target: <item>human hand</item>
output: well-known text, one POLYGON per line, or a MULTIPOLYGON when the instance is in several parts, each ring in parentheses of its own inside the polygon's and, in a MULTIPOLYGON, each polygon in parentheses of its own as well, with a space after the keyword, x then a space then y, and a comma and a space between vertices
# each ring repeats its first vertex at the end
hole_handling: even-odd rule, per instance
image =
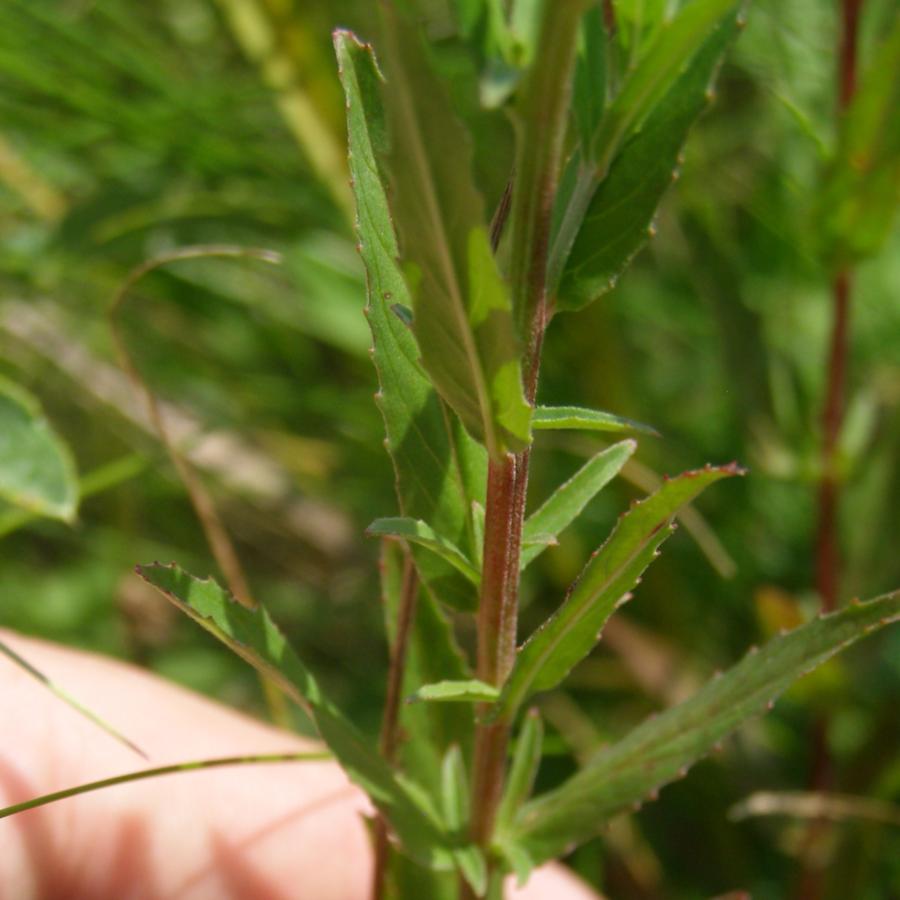
MULTIPOLYGON (((0 822, 0 898, 73 898, 143 900, 221 898, 232 900, 369 900, 373 856, 362 816, 370 814, 370 805, 333 762, 303 761, 193 771, 116 786, 24 812, 0 822)), ((140 746, 150 758, 148 763, 90 723, 12 664, 0 659, 0 715, 7 725, 0 755, 0 807, 60 789, 143 768, 217 757, 316 750, 315 744, 246 717, 134 667, 108 659, 16 635, 1 634, 15 650, 140 746)), ((518 900, 596 900, 596 895, 559 865, 538 869, 525 889, 508 893, 518 900)))

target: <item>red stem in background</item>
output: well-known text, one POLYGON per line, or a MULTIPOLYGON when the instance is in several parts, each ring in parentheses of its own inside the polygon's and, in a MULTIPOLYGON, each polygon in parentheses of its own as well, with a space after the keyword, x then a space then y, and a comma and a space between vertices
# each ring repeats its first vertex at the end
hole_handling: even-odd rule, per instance
MULTIPOLYGON (((837 543, 837 524, 839 500, 839 479, 835 467, 835 452, 843 418, 845 385, 849 338, 849 310, 851 299, 852 272, 845 268, 838 272, 833 281, 833 318, 831 344, 828 359, 826 396, 822 420, 823 436, 821 460, 822 470, 819 491, 819 522, 816 546, 816 579, 822 610, 827 612, 837 608, 840 588, 840 561, 837 543)), ((843 116, 856 90, 858 27, 863 0, 842 0, 838 78, 838 116, 843 116)))
POLYGON ((845 385, 848 352, 849 312, 851 285, 851 273, 844 269, 835 276, 833 284, 833 318, 831 344, 828 359, 826 396, 822 419, 823 435, 821 457, 822 472, 819 487, 818 531, 816 545, 816 584, 823 613, 837 609, 840 585, 840 556, 837 538, 837 518, 839 498, 839 476, 835 466, 835 454, 843 417, 845 385))
POLYGON ((839 108, 842 113, 849 104, 856 90, 857 70, 857 44, 858 26, 863 0, 842 0, 841 9, 840 60, 839 77, 839 108))
MULTIPOLYGON (((827 363, 827 383, 822 419, 821 471, 818 496, 818 523, 815 554, 816 584, 822 612, 837 610, 840 595, 841 563, 838 541, 838 518, 840 495, 840 476, 836 464, 836 452, 843 419, 847 363, 849 352, 849 321, 853 272, 844 266, 834 277, 832 284, 833 311, 831 340, 827 363)), ((839 44, 837 117, 843 117, 856 92, 858 29, 863 0, 841 0, 841 22, 839 44)), ((798 900, 817 900, 825 894, 824 873, 811 858, 829 826, 823 819, 811 822, 806 834, 801 858, 803 863, 795 895, 798 900)), ((820 713, 814 722, 810 740, 811 754, 810 789, 819 792, 827 791, 833 785, 834 773, 828 746, 828 716, 820 713)))

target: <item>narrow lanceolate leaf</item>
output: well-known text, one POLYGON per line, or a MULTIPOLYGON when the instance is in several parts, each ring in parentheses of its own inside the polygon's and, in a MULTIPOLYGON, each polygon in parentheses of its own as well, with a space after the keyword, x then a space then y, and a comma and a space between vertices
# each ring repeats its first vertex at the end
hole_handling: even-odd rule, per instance
POLYGON ((175 565, 152 564, 137 567, 138 574, 161 592, 175 605, 285 691, 288 696, 311 713, 322 737, 350 778, 364 790, 383 813, 408 851, 417 858, 437 866, 451 864, 447 842, 440 826, 423 811, 380 756, 371 748, 360 733, 324 695, 315 680, 262 607, 252 610, 240 605, 212 579, 198 580, 175 565))
POLYGON ((492 456, 525 448, 530 440, 530 408, 524 397, 511 303, 490 246, 483 201, 471 177, 470 137, 454 113, 443 86, 432 74, 417 31, 405 23, 392 7, 384 8, 384 60, 388 82, 381 94, 388 117, 391 146, 388 159, 393 189, 392 204, 404 262, 413 295, 413 326, 424 366, 438 392, 455 411, 471 434, 486 446, 492 456))
POLYGON ((376 519, 367 529, 367 534, 399 539, 425 547, 444 559, 474 584, 478 584, 480 580, 479 572, 459 548, 450 541, 438 534, 426 523, 420 520, 402 517, 391 517, 376 519))
MULTIPOLYGON (((407 325, 393 312, 393 306, 411 307, 412 301, 397 262, 399 254, 378 161, 386 151, 386 123, 380 95, 382 81, 369 46, 361 44, 351 33, 337 31, 334 40, 347 107, 349 161, 356 201, 359 248, 367 273, 368 300, 367 314, 374 341, 373 357, 380 386, 377 400, 385 422, 388 450, 394 464, 400 514, 428 522, 438 532, 472 555, 476 549, 469 516, 472 502, 483 499, 486 476, 486 454, 449 413, 420 369, 415 338, 407 325)), ((472 585, 446 561, 419 547, 413 549, 418 570, 431 595, 456 608, 473 609, 477 595, 472 585)))
POLYGON ((496 686, 474 679, 460 681, 452 681, 448 680, 424 685, 415 691, 408 699, 410 703, 420 701, 455 702, 468 702, 475 703, 496 701, 500 693, 496 686))
POLYGON ((557 789, 535 799, 522 808, 515 835, 538 863, 557 856, 594 835, 610 816, 653 795, 658 788, 686 772, 688 767, 711 750, 720 740, 746 720, 764 711, 791 683, 867 633, 900 618, 900 591, 865 603, 856 603, 841 611, 818 619, 770 642, 759 653, 752 650, 743 660, 722 676, 706 684, 693 698, 645 722, 621 741, 601 751, 587 766, 557 789))
POLYGON ((604 162, 613 158, 625 139, 643 126, 646 120, 658 105, 669 97, 671 89, 677 85, 679 76, 713 31, 727 18, 735 13, 738 6, 737 0, 690 0, 674 18, 658 30, 642 52, 640 60, 628 76, 601 124, 597 154, 598 165, 603 168, 604 162))
POLYGON ((633 76, 652 84, 642 104, 645 109, 640 115, 623 104, 620 98, 637 92, 627 86, 611 109, 597 139, 594 158, 579 152, 569 163, 558 198, 550 261, 550 276, 557 289, 557 309, 578 310, 608 291, 652 232, 652 222, 662 196, 676 177, 679 154, 693 123, 709 103, 714 76, 738 29, 734 2, 695 0, 680 13, 676 23, 694 7, 703 7, 705 15, 693 21, 691 30, 677 29, 674 24, 662 28, 653 42, 672 41, 674 65, 657 67, 656 59, 650 52, 633 76))
POLYGON ((624 433, 635 432, 658 436, 658 432, 648 425, 603 411, 571 406, 537 407, 534 411, 532 426, 535 430, 584 430, 614 433, 624 433))
POLYGON ((53 431, 43 413, 37 400, 23 389, 0 377, 0 498, 18 507, 39 515, 70 521, 74 518, 78 499, 78 485, 74 466, 68 449, 53 431))
POLYGON ((727 466, 691 471, 667 482, 655 493, 636 503, 621 518, 607 541, 594 555, 569 593, 564 603, 532 636, 521 649, 494 711, 497 717, 510 718, 530 694, 556 687, 594 647, 605 622, 617 607, 628 598, 628 592, 637 584, 642 573, 657 555, 658 548, 674 529, 672 521, 677 512, 713 482, 743 472, 734 464, 727 466))
POLYGON ((85 706, 62 687, 53 681, 46 675, 35 667, 3 641, 0 641, 0 652, 35 679, 42 684, 51 692, 85 718, 115 739, 142 757, 146 758, 145 752, 133 742, 98 715, 85 706))
POLYGON ((598 453, 587 462, 567 481, 560 485, 538 510, 525 521, 523 529, 523 544, 519 564, 523 569, 549 546, 548 537, 555 538, 577 518, 584 508, 618 473, 637 448, 634 440, 625 440, 598 453))
POLYGON ((816 228, 823 236, 822 257, 835 271, 877 252, 888 234, 900 199, 900 15, 896 15, 893 28, 873 56, 841 124, 837 153, 826 176, 816 217, 816 228))

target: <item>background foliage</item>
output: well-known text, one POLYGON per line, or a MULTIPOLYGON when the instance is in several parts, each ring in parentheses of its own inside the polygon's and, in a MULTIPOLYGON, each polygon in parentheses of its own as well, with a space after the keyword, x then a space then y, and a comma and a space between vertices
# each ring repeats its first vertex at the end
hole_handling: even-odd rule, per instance
MULTIPOLYGON (((350 225, 341 100, 329 35, 337 24, 367 36, 369 3, 272 0, 182 0, 141 5, 118 0, 8 0, 0 15, 0 374, 32 391, 74 457, 83 488, 76 522, 30 518, 12 504, 0 506, 0 621, 9 627, 137 660, 170 677, 253 711, 262 708, 256 681, 240 662, 176 615, 131 574, 134 562, 177 559, 193 572, 214 571, 197 522, 115 357, 106 312, 114 291, 131 268, 151 255, 187 244, 226 241, 281 250, 282 268, 235 260, 194 260, 173 265, 142 280, 123 312, 129 347, 152 387, 178 414, 183 439, 235 537, 255 589, 337 701, 370 733, 377 728, 386 660, 374 571, 379 547, 363 528, 396 508, 369 359, 362 271, 350 225)), ((528 573, 523 629, 540 623, 628 500, 647 491, 658 474, 737 459, 752 471, 711 491, 647 576, 636 598, 570 684, 542 700, 553 758, 541 773, 549 787, 599 744, 683 696, 754 643, 809 617, 820 414, 830 310, 828 272, 818 260, 817 199, 836 137, 833 123, 836 17, 816 0, 759 1, 720 79, 718 100, 691 135, 678 181, 667 196, 651 242, 613 292, 583 313, 558 316, 548 334, 540 399, 602 408, 655 425, 662 437, 645 439, 619 479, 528 573)), ((787 817, 728 822, 728 808, 754 790, 795 788, 808 780, 808 733, 818 710, 831 709, 830 741, 841 791, 897 802, 900 793, 899 724, 892 702, 900 680, 900 634, 893 628, 800 683, 769 717, 752 725, 637 816, 616 819, 605 837, 580 849, 571 863, 614 897, 697 897, 742 887, 760 898, 785 896, 805 831, 787 817)), ((840 528, 845 557, 844 596, 874 596, 900 584, 900 414, 900 235, 895 228, 880 254, 857 268, 849 405, 840 451, 848 483, 840 528)), ((479 79, 479 62, 458 36, 449 7, 422 2, 439 65, 476 137, 476 177, 490 207, 504 188, 513 143, 503 111, 479 107, 478 94, 502 89, 502 72, 479 79)), ((853 818, 835 828, 830 853, 834 897, 887 898, 900 882, 898 830, 853 818)), ((553 432, 538 436, 531 500, 534 505, 598 447, 596 439, 553 432)), ((860 60, 897 14, 891 0, 871 0, 866 9, 860 60)), ((617 7, 626 37, 643 4, 622 0, 617 7)))

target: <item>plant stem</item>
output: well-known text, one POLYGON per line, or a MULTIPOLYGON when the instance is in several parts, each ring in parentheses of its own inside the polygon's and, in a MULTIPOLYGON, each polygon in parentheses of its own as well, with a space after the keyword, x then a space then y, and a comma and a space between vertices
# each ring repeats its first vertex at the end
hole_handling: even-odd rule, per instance
MULTIPOLYGON (((510 283, 513 308, 524 341, 523 376, 526 396, 533 404, 536 393, 543 336, 548 316, 546 285, 551 218, 558 180, 579 21, 587 0, 565 0, 561 2, 545 2, 536 59, 526 78, 519 110, 520 120, 510 215, 510 283)), ((486 503, 482 583, 478 619, 478 678, 499 686, 508 675, 515 660, 518 612, 519 563, 530 454, 526 451, 489 462, 486 503)), ((472 839, 487 851, 491 879, 496 875, 490 851, 496 811, 502 796, 510 725, 503 721, 477 727, 472 788, 472 839)), ((461 880, 461 897, 471 897, 471 889, 461 880)))
POLYGON ((846 269, 836 275, 833 284, 833 317, 831 342, 827 366, 827 385, 822 421, 821 473, 818 502, 818 530, 816 542, 816 583, 823 613, 837 609, 840 584, 840 556, 837 544, 837 518, 840 486, 835 457, 843 415, 845 384, 848 350, 849 314, 851 287, 851 275, 846 269))
MULTIPOLYGON (((836 452, 843 419, 847 361, 849 353, 849 321, 852 290, 852 271, 845 266, 837 272, 832 281, 832 330, 827 365, 826 388, 822 419, 821 471, 818 492, 818 521, 815 550, 816 585, 822 612, 832 612, 838 607, 840 595, 841 563, 838 542, 838 521, 841 477, 837 465, 836 452)), ((858 28, 863 0, 840 0, 841 21, 838 57, 838 117, 844 115, 856 91, 858 28)), ((814 722, 811 737, 811 757, 810 790, 821 793, 831 788, 834 774, 828 746, 828 716, 821 712, 814 722)), ((822 839, 828 824, 820 819, 810 823, 804 842, 803 863, 795 896, 800 900, 816 900, 824 893, 823 874, 810 859, 816 846, 822 839)))
MULTIPOLYGON (((822 610, 826 612, 834 610, 838 604, 840 585, 840 557, 837 539, 837 525, 840 487, 835 455, 843 417, 845 385, 849 338, 849 313, 851 300, 852 272, 844 267, 835 276, 832 283, 833 311, 831 342, 827 365, 827 387, 822 419, 821 477, 819 487, 818 532, 816 542, 816 582, 822 610)), ((841 0, 837 116, 844 115, 856 92, 858 27, 863 0, 841 0)))

